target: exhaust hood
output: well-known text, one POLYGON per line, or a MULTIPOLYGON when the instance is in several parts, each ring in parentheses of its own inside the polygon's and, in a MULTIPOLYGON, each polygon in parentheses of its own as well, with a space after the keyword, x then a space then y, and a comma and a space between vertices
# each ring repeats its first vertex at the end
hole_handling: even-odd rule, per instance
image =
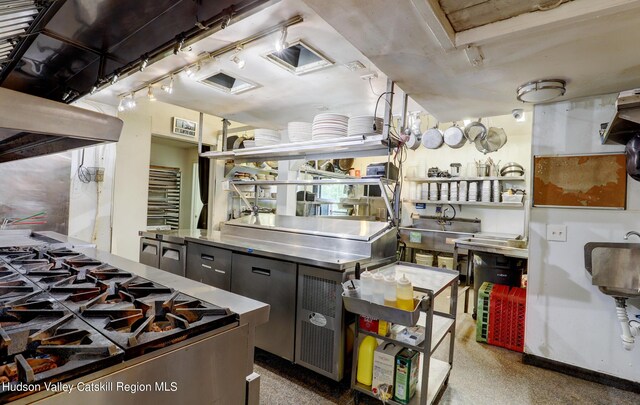
POLYGON ((6 89, 0 87, 0 163, 10 161, 55 153, 88 146, 104 142, 117 142, 124 123, 118 118, 38 97, 6 89))
POLYGON ((626 145, 629 140, 637 134, 640 134, 640 88, 619 93, 616 105, 616 112, 613 118, 607 123, 601 124, 600 136, 602 144, 619 144, 626 145))

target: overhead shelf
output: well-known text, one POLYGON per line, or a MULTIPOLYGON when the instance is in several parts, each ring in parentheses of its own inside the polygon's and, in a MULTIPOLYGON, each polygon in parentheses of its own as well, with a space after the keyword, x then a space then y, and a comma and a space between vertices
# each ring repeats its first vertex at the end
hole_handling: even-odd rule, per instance
POLYGON ((523 201, 519 203, 497 202, 483 202, 461 201, 443 201, 439 200, 435 201, 425 200, 403 200, 403 202, 413 204, 441 205, 445 205, 447 204, 451 205, 470 206, 480 207, 495 208, 522 208, 524 205, 523 201))
POLYGON ((329 140, 316 140, 294 143, 279 144, 221 152, 205 152, 200 155, 213 160, 232 159, 237 162, 244 162, 274 160, 286 160, 301 159, 314 160, 331 158, 335 159, 387 155, 390 147, 386 139, 381 135, 343 137, 329 140))
POLYGON ((513 177, 507 176, 503 176, 501 177, 460 177, 442 178, 436 177, 426 178, 406 177, 404 180, 414 182, 446 182, 469 181, 490 181, 495 180, 508 182, 509 181, 526 181, 524 176, 513 177))

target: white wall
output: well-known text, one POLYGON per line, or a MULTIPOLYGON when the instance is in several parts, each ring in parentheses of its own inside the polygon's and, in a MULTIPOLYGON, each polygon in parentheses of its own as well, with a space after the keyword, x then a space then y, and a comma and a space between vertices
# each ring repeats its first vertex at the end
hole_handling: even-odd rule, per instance
MULTIPOLYGON (((513 183, 514 187, 529 189, 529 169, 531 158, 531 130, 532 124, 531 115, 527 114, 525 122, 518 122, 510 115, 485 118, 481 121, 488 127, 494 126, 503 128, 507 135, 507 142, 503 148, 496 152, 484 155, 476 149, 474 144, 467 143, 459 149, 453 149, 444 144, 439 149, 431 150, 420 146, 416 151, 410 150, 404 166, 404 176, 411 175, 412 167, 438 167, 442 170, 450 170, 450 163, 461 163, 464 175, 468 164, 478 160, 485 160, 489 157, 503 165, 508 162, 517 162, 526 168, 525 172, 526 182, 513 183)), ((517 235, 525 233, 525 208, 475 208, 463 206, 461 210, 456 205, 457 216, 461 218, 479 218, 482 222, 482 232, 504 233, 517 235)), ((417 210, 413 204, 403 203, 403 222, 407 222, 410 215, 415 212, 425 215, 435 215, 435 206, 429 204, 425 210, 417 210)), ((374 157, 376 158, 357 159, 355 165, 364 176, 367 164, 377 162, 386 162, 386 157, 374 157)), ((435 125, 434 118, 428 119, 423 115, 421 128, 423 132, 435 125)), ((405 182, 402 194, 403 198, 409 198, 410 182, 405 182)), ((442 131, 451 126, 451 122, 438 126, 442 131)), ((468 173, 474 177, 476 173, 468 173)))
MULTIPOLYGON (((603 294, 591 283, 591 279, 584 267, 583 249, 585 243, 592 241, 605 241, 622 242, 624 234, 630 230, 640 230, 640 184, 629 178, 627 211, 580 209, 532 208, 530 224, 529 265, 525 351, 538 356, 634 381, 640 381, 640 346, 629 353, 622 348, 620 326, 616 320, 614 299, 603 294), (567 226, 567 242, 548 242, 546 238, 546 224, 562 224, 567 226)), ((624 150, 622 145, 600 145, 598 134, 600 123, 609 121, 614 112, 615 94, 614 95, 536 106, 534 114, 533 139, 533 154, 571 154, 617 152, 624 150)), ((630 316, 640 314, 640 302, 636 300, 629 308, 630 316)))
POLYGON ((151 137, 151 120, 149 116, 138 114, 134 111, 120 114, 120 118, 124 120, 124 127, 117 148, 113 206, 112 253, 137 261, 139 257, 139 231, 146 229, 147 199, 148 190, 151 137))
MULTIPOLYGON (((93 147, 85 148, 84 167, 104 167, 104 181, 100 183, 93 182, 84 183, 79 180, 77 173, 79 165, 81 161, 82 149, 72 151, 69 213, 69 224, 68 235, 87 242, 96 244, 99 249, 111 251, 111 219, 116 152, 116 144, 103 144, 93 147)), ((118 115, 115 107, 95 102, 80 101, 73 104, 74 106, 114 116, 118 115)))

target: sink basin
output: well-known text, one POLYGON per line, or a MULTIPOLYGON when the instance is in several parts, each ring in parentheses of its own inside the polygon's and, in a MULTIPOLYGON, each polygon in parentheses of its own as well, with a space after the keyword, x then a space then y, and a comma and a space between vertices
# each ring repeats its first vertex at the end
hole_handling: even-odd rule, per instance
POLYGON ((615 297, 633 298, 640 297, 640 243, 589 242, 584 246, 585 260, 585 266, 587 270, 592 276, 592 284, 598 286, 602 293, 615 297))

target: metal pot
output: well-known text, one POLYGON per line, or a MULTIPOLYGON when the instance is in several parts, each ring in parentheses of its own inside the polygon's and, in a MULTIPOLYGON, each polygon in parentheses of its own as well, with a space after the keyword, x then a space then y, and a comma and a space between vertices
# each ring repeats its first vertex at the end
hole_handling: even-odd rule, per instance
POLYGON ((406 142, 406 146, 410 149, 414 150, 418 149, 421 143, 422 135, 420 135, 416 136, 416 135, 412 133, 409 135, 409 139, 406 142))
POLYGON ((640 182, 640 134, 639 134, 629 140, 625 146, 626 164, 627 173, 635 180, 640 182))
POLYGON ((434 128, 428 129, 422 136, 421 142, 425 148, 430 149, 438 149, 443 143, 443 135, 442 131, 435 127, 434 128))
POLYGON ((525 175, 524 174, 524 167, 521 165, 515 162, 509 162, 504 165, 500 171, 500 175, 503 176, 517 177, 525 175))
POLYGON ((469 123, 464 129, 464 133, 467 139, 471 142, 477 141, 479 139, 484 139, 487 134, 487 129, 484 124, 481 123, 480 117, 477 121, 469 123))
POLYGON ((461 128, 456 125, 444 130, 444 136, 443 134, 444 141, 448 146, 452 148, 457 149, 463 146, 466 142, 466 140, 464 132, 461 128))

